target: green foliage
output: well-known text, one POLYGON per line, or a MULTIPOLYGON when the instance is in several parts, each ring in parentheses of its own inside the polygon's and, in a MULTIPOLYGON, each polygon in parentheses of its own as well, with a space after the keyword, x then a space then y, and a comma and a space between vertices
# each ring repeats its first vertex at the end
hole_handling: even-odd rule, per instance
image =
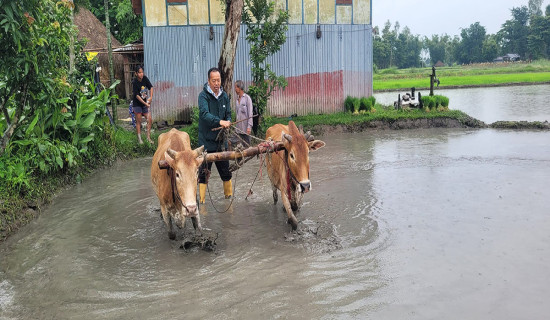
POLYGON ((7 147, 3 156, 4 165, 9 168, 4 178, 8 189, 21 191, 23 186, 29 187, 29 177, 36 176, 42 176, 66 170, 102 155, 101 148, 110 141, 109 131, 104 134, 104 128, 109 125, 105 112, 106 104, 110 97, 111 90, 105 89, 97 96, 86 97, 82 94, 74 109, 67 105, 62 109, 53 108, 49 109, 39 109, 31 122, 20 126, 15 137, 7 147), (19 168, 20 159, 24 159, 23 166, 27 176, 22 176, 18 170, 9 170, 11 168, 19 168))
POLYGON ((356 114, 360 112, 367 112, 372 111, 376 103, 376 100, 374 96, 357 98, 358 97, 347 96, 344 102, 344 106, 345 112, 352 112, 356 114))
MULTIPOLYGON (((0 192, 10 194, 33 195, 42 185, 41 180, 49 176, 67 174, 112 152, 112 129, 105 114, 106 106, 115 85, 96 94, 99 90, 84 77, 89 74, 91 66, 81 54, 76 57, 77 72, 69 74, 69 36, 76 34, 70 19, 72 3, 68 1, 30 0, 11 2, 0 7, 0 37, 5 45, 1 46, 0 65, 0 127, 2 134, 0 153, 2 177, 0 184, 0 192)), ((75 51, 80 52, 81 43, 76 43, 75 51)))
POLYGON ((527 58, 527 50, 529 31, 529 10, 527 6, 522 6, 520 7, 515 7, 511 9, 512 19, 506 21, 502 26, 501 30, 498 31, 497 35, 503 45, 503 53, 514 53, 518 54, 523 58, 527 58))
POLYGON ((436 95, 432 96, 421 96, 422 104, 426 110, 435 110, 439 107, 448 108, 449 104, 449 98, 441 95, 436 95))
POLYGON ((25 132, 21 132, 20 128, 37 122, 37 115, 50 113, 50 109, 58 111, 66 101, 59 102, 76 90, 68 81, 68 58, 69 36, 76 34, 70 20, 72 4, 67 1, 58 3, 48 0, 31 0, 27 1, 14 1, 0 7, 0 38, 3 44, 0 48, 0 106, 3 116, 0 120, 0 127, 10 129, 3 132, 2 141, 0 145, 0 154, 14 136, 24 136, 25 132))
POLYGON ((386 22, 381 31, 377 25, 373 29, 373 61, 375 74, 383 74, 384 69, 393 67, 404 68, 417 67, 419 62, 419 56, 423 49, 429 53, 429 58, 423 55, 423 62, 434 64, 441 61, 448 65, 488 62, 492 62, 497 56, 512 53, 519 54, 522 60, 550 58, 550 9, 550 5, 546 7, 544 16, 541 7, 541 0, 529 0, 529 6, 511 7, 511 19, 506 20, 499 31, 495 34, 487 34, 484 26, 477 22, 461 29, 460 35, 432 35, 431 38, 426 37, 421 41, 406 27, 400 30, 400 25, 397 20, 393 26, 390 21, 386 22))
POLYGON ((420 55, 422 48, 422 42, 418 35, 413 35, 407 26, 401 30, 398 21, 393 27, 389 21, 384 26, 380 35, 377 27, 373 38, 373 63, 380 68, 389 68, 396 67, 401 68, 418 67, 421 65, 420 60, 420 55))
MULTIPOLYGON (((117 40, 123 44, 127 44, 137 40, 143 37, 143 22, 142 17, 134 14, 130 0, 109 0, 109 18, 111 30, 112 33, 117 40)), ((88 9, 105 25, 105 11, 104 0, 81 0, 76 2, 77 6, 82 6, 88 9)))
POLYGON ((373 96, 371 96, 367 98, 368 102, 368 106, 367 111, 370 111, 375 107, 376 103, 376 98, 373 96))
POLYGON ((359 99, 360 104, 359 109, 359 111, 369 111, 372 106, 371 102, 365 97, 363 97, 359 99))
POLYGON ((435 95, 436 102, 438 106, 447 107, 449 106, 449 98, 445 96, 439 95, 435 95))
POLYGON ((185 131, 189 134, 192 148, 196 148, 199 147, 198 144, 198 132, 199 112, 199 108, 197 107, 193 107, 192 110, 192 121, 191 125, 187 126, 184 131, 185 131))
POLYGON ((287 84, 286 79, 282 76, 277 76, 271 69, 271 65, 265 62, 267 58, 280 50, 281 46, 286 42, 286 34, 289 15, 287 11, 278 9, 276 10, 275 2, 267 0, 246 0, 243 12, 243 23, 247 25, 246 38, 250 46, 250 57, 252 64, 251 70, 253 83, 248 89, 248 93, 258 108, 260 115, 264 114, 266 109, 268 100, 273 92, 276 88, 285 88, 287 84))
POLYGON ((361 103, 361 100, 358 98, 353 98, 353 111, 355 114, 359 112, 360 107, 361 103))
POLYGON ((484 26, 481 26, 479 22, 475 22, 477 23, 472 24, 467 28, 462 29, 461 34, 461 41, 457 53, 457 59, 459 63, 467 64, 470 63, 476 63, 485 61, 483 58, 483 54, 482 50, 486 35, 486 30, 484 26))
MULTIPOLYGON (((532 58, 535 59, 548 58, 550 54, 550 12, 548 12, 546 16, 535 16, 531 17, 530 22, 530 33, 528 37, 528 50, 532 58)), ((546 8, 550 9, 550 5, 546 8)))
POLYGON ((421 99, 423 107, 429 110, 434 109, 436 105, 435 98, 432 96, 422 96, 421 99))
MULTIPOLYGON (((538 60, 530 62, 500 63, 486 63, 480 64, 437 68, 437 75, 441 80, 441 87, 468 85, 482 85, 508 83, 528 83, 547 82, 550 69, 550 60, 538 60)), ((431 68, 423 68, 421 69, 399 69, 396 74, 378 74, 373 76, 374 81, 373 86, 373 90, 394 89, 402 89, 409 90, 412 86, 418 89, 429 88, 429 78, 427 75, 431 73, 431 68)))
POLYGON ((349 96, 347 96, 344 102, 344 110, 347 112, 351 112, 353 111, 354 99, 356 99, 356 98, 349 96))

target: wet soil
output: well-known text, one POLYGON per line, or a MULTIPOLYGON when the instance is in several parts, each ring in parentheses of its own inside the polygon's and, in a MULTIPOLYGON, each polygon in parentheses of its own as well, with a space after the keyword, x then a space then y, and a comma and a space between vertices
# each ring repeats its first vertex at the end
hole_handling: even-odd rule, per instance
POLYGON ((292 244, 301 246, 309 252, 318 254, 329 253, 342 248, 341 240, 336 233, 336 229, 334 225, 325 221, 314 221, 308 219, 300 222, 296 231, 292 231, 284 235, 285 241, 292 244))
POLYGON ((441 128, 485 128, 488 126, 483 122, 468 116, 463 119, 459 120, 452 118, 413 119, 408 119, 390 120, 384 121, 380 120, 356 123, 347 125, 317 125, 313 127, 311 131, 316 135, 323 135, 335 133, 339 133, 360 132, 370 130, 399 130, 418 129, 441 128))
POLYGON ((542 122, 534 121, 498 121, 491 124, 490 125, 491 128, 500 129, 535 129, 550 130, 550 123, 547 121, 542 122))

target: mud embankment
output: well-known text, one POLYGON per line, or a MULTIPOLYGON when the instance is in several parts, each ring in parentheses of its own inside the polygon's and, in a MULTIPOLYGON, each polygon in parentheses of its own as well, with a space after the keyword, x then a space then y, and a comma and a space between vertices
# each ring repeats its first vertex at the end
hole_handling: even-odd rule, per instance
POLYGON ((550 130, 550 123, 547 121, 542 122, 536 121, 532 122, 526 121, 498 121, 489 125, 489 127, 499 129, 535 129, 550 130))
POLYGON ((349 124, 335 125, 315 125, 311 130, 317 135, 322 135, 332 133, 355 132, 359 132, 369 130, 396 130, 417 129, 440 128, 486 128, 489 126, 482 121, 481 121, 466 115, 463 119, 448 118, 446 117, 437 118, 405 119, 400 119, 376 120, 365 122, 361 122, 349 124))
POLYGON ((370 130, 396 130, 419 129, 442 128, 482 128, 505 129, 528 130, 550 130, 550 124, 548 121, 540 122, 536 121, 532 122, 526 121, 498 121, 491 124, 487 124, 479 120, 469 116, 465 116, 461 119, 449 118, 416 119, 382 120, 378 120, 366 122, 360 122, 351 124, 331 125, 316 125, 309 129, 316 135, 324 135, 334 133, 359 132, 370 130))

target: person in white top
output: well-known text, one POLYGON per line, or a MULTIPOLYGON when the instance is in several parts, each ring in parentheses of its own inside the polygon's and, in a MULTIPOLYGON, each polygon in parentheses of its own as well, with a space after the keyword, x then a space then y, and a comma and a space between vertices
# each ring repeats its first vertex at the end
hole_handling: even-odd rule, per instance
POLYGON ((236 125, 237 132, 243 141, 244 140, 248 145, 244 147, 250 146, 250 136, 253 124, 253 110, 252 101, 249 95, 244 92, 244 84, 242 80, 237 80, 235 83, 235 91, 237 95, 235 107, 236 113, 236 125))

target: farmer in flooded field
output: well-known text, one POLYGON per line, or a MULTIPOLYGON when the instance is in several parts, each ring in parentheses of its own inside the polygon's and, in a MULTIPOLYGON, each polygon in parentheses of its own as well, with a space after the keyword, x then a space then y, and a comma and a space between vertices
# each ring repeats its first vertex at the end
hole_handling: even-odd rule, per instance
MULTIPOLYGON (((198 98, 199 111, 198 138, 199 146, 204 146, 206 152, 220 152, 225 143, 224 141, 216 141, 219 131, 212 131, 212 129, 220 127, 229 128, 231 124, 231 112, 230 101, 228 96, 221 86, 221 74, 218 68, 211 68, 208 72, 208 80, 198 98)), ((224 194, 226 199, 231 198, 232 194, 232 174, 229 169, 229 161, 216 161, 216 167, 223 182, 224 194)), ((207 185, 207 168, 209 173, 212 166, 212 161, 199 167, 199 189, 200 203, 205 203, 205 196, 207 185)))

